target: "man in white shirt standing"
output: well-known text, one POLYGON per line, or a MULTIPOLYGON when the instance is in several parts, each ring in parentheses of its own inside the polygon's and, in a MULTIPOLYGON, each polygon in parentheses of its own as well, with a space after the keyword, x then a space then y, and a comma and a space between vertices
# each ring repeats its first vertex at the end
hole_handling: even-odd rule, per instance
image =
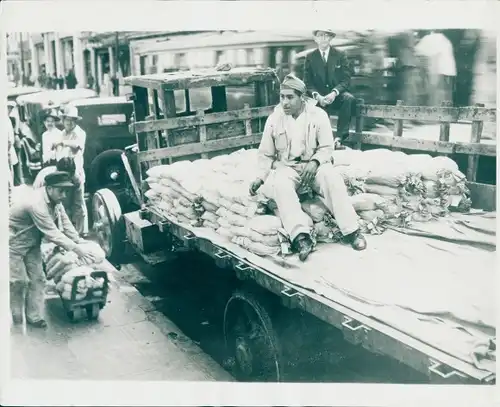
POLYGON ((88 234, 88 219, 86 206, 84 196, 84 185, 85 181, 84 164, 83 158, 86 140, 86 133, 76 122, 82 118, 78 114, 77 108, 73 106, 68 106, 62 116, 62 120, 64 128, 59 139, 55 144, 55 158, 57 162, 64 157, 73 157, 75 165, 75 176, 78 181, 75 192, 75 210, 73 214, 77 231, 84 237, 88 234))
POLYGON ((56 109, 50 109, 44 119, 44 123, 46 130, 42 135, 42 162, 46 165, 50 162, 55 160, 55 143, 59 141, 61 137, 62 132, 56 127, 56 123, 60 121, 60 119, 56 109))
POLYGON ((434 106, 440 105, 444 101, 453 101, 453 88, 454 80, 457 74, 456 64, 452 42, 442 32, 436 31, 432 31, 423 37, 417 45, 415 49, 417 55, 423 57, 426 65, 428 75, 428 92, 430 104, 434 106))

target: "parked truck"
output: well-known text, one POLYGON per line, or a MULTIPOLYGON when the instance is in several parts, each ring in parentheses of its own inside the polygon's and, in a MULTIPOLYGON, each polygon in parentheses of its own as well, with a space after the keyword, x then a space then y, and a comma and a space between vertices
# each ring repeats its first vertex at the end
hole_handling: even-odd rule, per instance
MULTIPOLYGON (((179 247, 208 255, 238 282, 238 287, 226 304, 224 315, 224 335, 232 373, 240 380, 282 381, 286 375, 287 360, 282 350, 288 346, 289 338, 281 336, 276 328, 280 323, 280 311, 283 307, 301 310, 335 327, 344 339, 377 354, 386 355, 426 375, 431 383, 496 383, 495 371, 482 366, 473 356, 475 348, 469 346, 477 333, 490 353, 495 353, 495 328, 468 324, 453 317, 448 309, 451 285, 438 276, 433 287, 392 286, 391 290, 406 296, 415 296, 425 301, 430 292, 442 292, 441 310, 437 311, 407 309, 389 301, 373 303, 350 291, 342 283, 350 274, 377 291, 377 287, 389 287, 395 282, 378 280, 376 273, 381 263, 412 276, 443 272, 435 261, 438 249, 440 258, 455 264, 460 247, 449 242, 440 244, 440 250, 430 244, 419 244, 421 238, 387 230, 383 236, 368 238, 368 245, 376 245, 376 249, 357 252, 332 244, 323 245, 321 251, 312 255, 324 259, 323 265, 332 268, 331 280, 321 282, 316 269, 317 261, 307 262, 290 267, 289 263, 255 255, 205 228, 191 226, 172 219, 158 211, 146 198, 146 171, 153 166, 226 154, 238 149, 257 147, 265 120, 277 102, 278 82, 273 69, 237 68, 224 72, 214 70, 188 71, 125 78, 125 82, 132 87, 135 119, 132 126, 137 137, 137 145, 121 155, 129 177, 130 196, 134 196, 135 206, 124 210, 118 197, 108 189, 100 189, 94 196, 92 208, 97 236, 109 259, 117 265, 126 243, 150 263, 162 261, 162 254, 179 247), (173 93, 180 88, 188 92, 199 87, 211 88, 211 108, 178 117, 173 93), (254 88, 255 107, 227 111, 226 87, 250 86, 254 88), (403 239, 410 243, 404 251, 400 243, 403 239)), ((477 107, 455 108, 434 108, 370 105, 359 101, 355 128, 350 137, 355 147, 378 146, 437 154, 463 153, 470 156, 470 180, 479 155, 496 155, 495 146, 480 144, 480 122, 497 120, 495 110, 477 107), (367 134, 362 131, 364 117, 380 117, 396 120, 398 130, 403 119, 441 120, 444 135, 439 142, 394 136, 367 134), (450 122, 471 119, 474 139, 468 144, 452 143, 446 137, 450 122)), ((479 184, 471 181, 469 185, 474 208, 484 208, 494 212, 496 186, 479 184)), ((491 266, 491 252, 477 252, 485 267, 491 266)), ((476 212, 490 225, 496 219, 488 212, 476 212)), ((469 250, 464 248, 462 267, 470 267, 469 250)), ((476 271, 456 269, 456 279, 476 271)), ((456 298, 464 304, 470 299, 456 298)))

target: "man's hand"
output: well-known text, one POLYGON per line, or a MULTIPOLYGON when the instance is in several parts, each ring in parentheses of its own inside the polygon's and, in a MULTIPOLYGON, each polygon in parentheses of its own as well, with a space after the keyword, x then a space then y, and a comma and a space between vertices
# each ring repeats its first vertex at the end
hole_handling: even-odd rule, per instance
POLYGON ((337 92, 336 91, 332 91, 332 92, 324 97, 324 100, 327 105, 328 103, 328 105, 333 103, 337 96, 337 92))
POLYGON ((258 189, 262 186, 264 182, 260 179, 258 179, 253 182, 252 183, 250 186, 249 192, 251 196, 255 196, 257 193, 258 189))
POLYGON ((84 249, 84 245, 80 244, 78 244, 73 250, 75 254, 77 254, 78 257, 82 259, 89 258, 90 254, 84 249))
POLYGON ((319 166, 318 162, 315 160, 311 160, 305 167, 302 173, 299 187, 300 189, 305 188, 311 186, 315 178, 317 170, 319 166))

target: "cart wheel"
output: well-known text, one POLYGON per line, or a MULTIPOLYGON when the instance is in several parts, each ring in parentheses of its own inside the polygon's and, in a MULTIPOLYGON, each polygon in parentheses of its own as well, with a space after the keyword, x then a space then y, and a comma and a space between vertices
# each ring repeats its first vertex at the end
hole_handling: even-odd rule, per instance
POLYGON ((98 303, 94 303, 94 304, 87 305, 86 309, 88 318, 90 320, 97 320, 99 316, 100 310, 99 304, 98 303))
POLYGON ((273 327, 269 313, 263 305, 257 300, 253 294, 238 291, 234 293, 227 303, 224 314, 224 337, 233 373, 238 380, 248 381, 278 382, 283 380, 283 365, 281 350, 278 337, 273 327))
POLYGON ((123 255, 124 243, 124 222, 120 205, 116 196, 110 189, 100 189, 94 195, 92 205, 93 228, 97 236, 98 242, 106 254, 106 258, 111 261, 117 259, 117 256, 123 255))

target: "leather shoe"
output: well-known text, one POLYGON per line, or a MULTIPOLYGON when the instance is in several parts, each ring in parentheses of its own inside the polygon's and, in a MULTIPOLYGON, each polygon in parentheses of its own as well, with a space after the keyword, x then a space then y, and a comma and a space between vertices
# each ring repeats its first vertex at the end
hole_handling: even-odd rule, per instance
POLYGON ((38 328, 43 328, 47 327, 47 324, 45 320, 41 319, 40 320, 34 321, 27 321, 27 324, 33 327, 38 328))
POLYGON ((346 236, 346 241, 351 244, 352 248, 359 251, 366 249, 367 245, 367 243, 365 237, 361 234, 359 230, 358 230, 346 236))
POLYGON ((300 261, 304 262, 313 250, 313 243, 310 237, 306 234, 299 234, 295 240, 295 245, 298 252, 300 261))

